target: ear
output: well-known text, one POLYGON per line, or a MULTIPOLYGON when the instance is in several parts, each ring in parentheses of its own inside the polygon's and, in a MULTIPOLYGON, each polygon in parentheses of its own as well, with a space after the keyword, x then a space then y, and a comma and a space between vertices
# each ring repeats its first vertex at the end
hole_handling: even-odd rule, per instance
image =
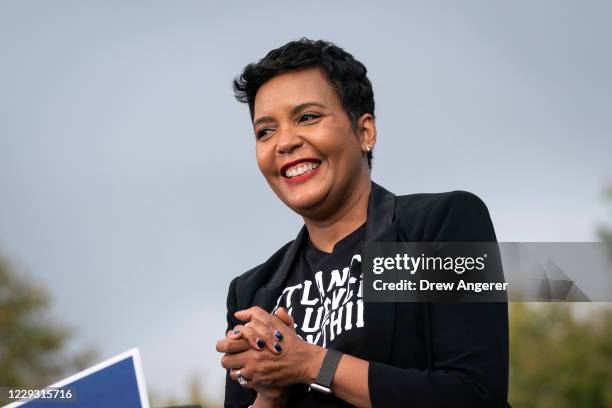
POLYGON ((377 133, 375 121, 373 116, 369 113, 365 113, 358 119, 357 126, 358 133, 362 150, 365 154, 373 149, 377 139, 377 133))

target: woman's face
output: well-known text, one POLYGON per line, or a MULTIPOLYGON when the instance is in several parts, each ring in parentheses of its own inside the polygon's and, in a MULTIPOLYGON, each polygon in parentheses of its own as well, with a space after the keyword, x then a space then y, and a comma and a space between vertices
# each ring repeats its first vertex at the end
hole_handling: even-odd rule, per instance
POLYGON ((273 190, 283 202, 299 214, 312 218, 325 218, 334 213, 347 199, 362 178, 370 176, 361 138, 354 132, 348 115, 344 110, 336 93, 322 71, 318 67, 280 74, 274 77, 260 87, 256 95, 254 107, 254 128, 256 139, 256 155, 259 168, 273 190))

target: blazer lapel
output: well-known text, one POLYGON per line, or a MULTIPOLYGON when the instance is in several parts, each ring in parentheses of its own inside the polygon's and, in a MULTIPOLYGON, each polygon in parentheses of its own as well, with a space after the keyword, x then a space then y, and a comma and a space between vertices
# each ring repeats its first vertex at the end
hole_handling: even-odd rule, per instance
MULTIPOLYGON (((367 354, 367 360, 381 362, 390 362, 391 347, 394 333, 396 306, 395 302, 366 302, 364 309, 364 315, 366 338, 371 339, 376 339, 376 347, 369 348, 367 354)), ((395 216, 396 196, 373 182, 369 203, 365 242, 394 242, 399 241, 395 216)))
POLYGON ((301 248, 307 237, 307 228, 303 226, 295 240, 291 243, 278 266, 265 265, 265 267, 273 269, 269 282, 258 290, 255 295, 253 301, 253 305, 258 305, 271 312, 276 304, 276 302, 282 291, 291 271, 291 269, 298 255, 301 248))
MULTIPOLYGON (((395 216, 396 196, 373 182, 368 204, 368 216, 365 237, 365 242, 398 242, 397 227, 395 216)), ((367 359, 372 361, 383 362, 389 361, 392 341, 394 332, 396 307, 394 302, 368 302, 364 309, 364 315, 366 338, 377 338, 376 343, 383 346, 368 349, 367 359)), ((268 283, 260 288, 255 294, 252 304, 260 306, 266 310, 271 311, 274 307, 283 289, 302 246, 307 238, 307 229, 303 226, 297 237, 289 247, 278 266, 274 265, 263 265, 270 269, 271 277, 268 283)))

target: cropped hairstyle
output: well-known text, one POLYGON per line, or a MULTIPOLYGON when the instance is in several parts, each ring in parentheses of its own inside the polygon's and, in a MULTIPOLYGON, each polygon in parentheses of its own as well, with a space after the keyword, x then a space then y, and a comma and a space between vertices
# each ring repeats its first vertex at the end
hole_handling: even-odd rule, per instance
MULTIPOLYGON (((364 65, 343 49, 329 42, 321 40, 316 41, 305 38, 296 41, 292 41, 276 49, 270 51, 264 58, 257 62, 248 64, 243 71, 233 82, 233 86, 235 98, 240 102, 248 104, 252 121, 254 117, 254 104, 257 90, 266 82, 275 76, 285 72, 314 67, 320 67, 337 93, 343 108, 349 116, 353 129, 357 132, 357 123, 360 116, 366 113, 370 114, 374 117, 375 102, 371 83, 367 76, 367 70, 364 65)), ((372 151, 367 152, 368 165, 371 169, 372 151)))

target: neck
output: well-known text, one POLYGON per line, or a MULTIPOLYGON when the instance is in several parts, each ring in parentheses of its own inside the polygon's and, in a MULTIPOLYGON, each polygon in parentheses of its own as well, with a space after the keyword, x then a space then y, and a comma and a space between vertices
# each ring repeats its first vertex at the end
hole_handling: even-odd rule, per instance
POLYGON ((371 190, 371 182, 369 177, 364 179, 353 190, 348 199, 344 201, 342 206, 329 217, 324 220, 311 219, 304 217, 305 224, 307 228, 311 242, 319 249, 326 252, 331 253, 335 244, 355 230, 366 221, 369 198, 371 190))

